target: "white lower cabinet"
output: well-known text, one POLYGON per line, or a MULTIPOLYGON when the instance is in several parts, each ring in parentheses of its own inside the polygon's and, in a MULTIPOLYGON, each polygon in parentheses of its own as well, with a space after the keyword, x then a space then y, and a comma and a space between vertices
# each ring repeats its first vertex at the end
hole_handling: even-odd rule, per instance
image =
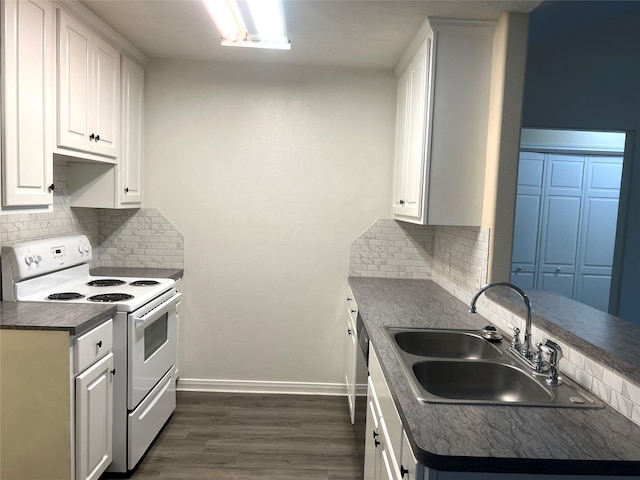
POLYGON ((112 350, 113 322, 109 320, 79 337, 70 337, 68 331, 54 330, 22 330, 2 329, 0 336, 0 400, 2 404, 0 411, 0 451, 0 479, 40 479, 77 480, 98 479, 112 461, 112 428, 114 357, 112 350))
POLYGON ((355 406, 357 390, 356 379, 356 365, 358 357, 358 341, 357 336, 356 321, 358 313, 356 302, 350 289, 347 285, 346 306, 343 323, 344 329, 344 371, 346 390, 351 423, 355 423, 355 406))
POLYGON ((407 435, 403 428, 401 420, 392 398, 390 391, 385 381, 379 362, 371 345, 369 351, 369 363, 368 404, 366 424, 365 459, 364 480, 423 480, 423 468, 414 457, 407 435))
POLYGON ((116 373, 114 366, 114 356, 112 352, 113 338, 113 321, 110 320, 73 340, 73 354, 76 375, 75 380, 75 480, 97 480, 112 461, 113 403, 113 377, 116 373))
POLYGON ((426 468, 419 464, 412 451, 406 432, 403 431, 402 437, 401 458, 400 472, 403 479, 412 480, 421 479, 425 476, 424 469, 426 468))
POLYGON ((379 447, 381 446, 380 435, 380 423, 379 425, 380 415, 375 405, 375 394, 371 382, 369 382, 368 389, 366 425, 365 450, 364 477, 365 480, 373 480, 379 478, 381 455, 379 447))
POLYGON ((76 480, 97 480, 111 462, 112 456, 113 376, 113 353, 109 353, 107 356, 97 362, 81 374, 76 377, 76 480))

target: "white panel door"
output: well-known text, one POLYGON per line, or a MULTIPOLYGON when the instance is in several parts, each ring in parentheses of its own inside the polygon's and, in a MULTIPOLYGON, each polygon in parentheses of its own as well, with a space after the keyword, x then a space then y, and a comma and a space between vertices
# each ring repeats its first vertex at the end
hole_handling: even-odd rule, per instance
POLYGON ((427 82, 428 50, 429 41, 427 39, 419 49, 407 69, 399 79, 397 93, 398 97, 396 139, 396 150, 394 188, 394 196, 392 206, 392 213, 420 221, 422 213, 425 181, 425 134, 427 103, 427 82))
POLYGON ((94 36, 92 46, 92 87, 93 105, 92 132, 95 136, 92 152, 112 157, 118 157, 120 116, 120 54, 116 49, 98 36, 94 36))
POLYGON ((128 58, 123 56, 122 65, 122 149, 119 191, 120 203, 125 204, 135 203, 140 204, 143 199, 142 170, 144 151, 144 70, 128 58))
POLYGON ((58 72, 59 76, 58 95, 58 146, 61 147, 115 158, 119 156, 120 118, 120 53, 83 23, 59 10, 58 19, 58 72))
POLYGON ((619 198, 623 157, 589 157, 587 161, 587 177, 583 208, 582 234, 580 239, 576 296, 576 300, 603 311, 608 311, 610 287, 616 234, 619 198))
POLYGON ((4 66, 2 81, 4 118, 3 187, 3 206, 44 206, 53 204, 53 195, 51 190, 53 162, 51 147, 51 128, 53 117, 53 103, 55 44, 55 24, 54 9, 51 2, 26 0, 2 2, 2 53, 4 66))
POLYGON ((535 287, 538 256, 539 228, 541 209, 545 155, 537 153, 522 152, 519 161, 517 195, 514 228, 514 237, 513 244, 511 282, 523 289, 531 289, 535 287))
POLYGON ((85 151, 91 151, 94 143, 90 138, 92 131, 92 56, 93 52, 92 41, 93 35, 90 29, 80 22, 59 11, 58 18, 58 73, 59 77, 58 90, 58 146, 85 151))
POLYGON ((345 310, 344 321, 345 332, 344 359, 344 371, 346 390, 349 410, 351 423, 353 424, 355 420, 355 405, 356 383, 355 374, 357 350, 358 347, 355 327, 351 321, 351 317, 348 310, 345 310))
POLYGON ((580 228, 582 193, 584 178, 584 157, 572 155, 548 155, 543 218, 541 226, 541 237, 539 271, 536 288, 554 291, 573 299, 580 228))
POLYGON ((406 71, 398 80, 397 93, 396 130, 396 136, 395 167, 392 206, 392 212, 396 214, 403 214, 405 202, 404 198, 405 196, 407 146, 408 106, 410 90, 410 71, 406 71))
POLYGON ((405 203, 404 215, 419 218, 422 213, 422 209, 425 180, 425 141, 426 103, 427 53, 427 47, 423 46, 419 51, 410 68, 410 88, 408 108, 408 124, 407 155, 406 160, 407 166, 404 199, 405 203))
POLYGON ((375 480, 379 477, 379 473, 381 466, 381 444, 379 430, 379 419, 374 402, 372 391, 372 386, 369 379, 367 403, 367 407, 365 437, 364 480, 375 480))
POLYGON ((113 402, 113 353, 109 353, 106 357, 94 364, 76 378, 76 480, 97 480, 111 462, 112 456, 113 402))

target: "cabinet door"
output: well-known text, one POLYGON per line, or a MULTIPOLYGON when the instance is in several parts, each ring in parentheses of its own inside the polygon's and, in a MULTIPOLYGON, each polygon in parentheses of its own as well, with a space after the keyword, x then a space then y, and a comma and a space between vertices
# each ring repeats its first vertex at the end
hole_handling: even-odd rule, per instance
POLYGON ((403 431, 402 440, 402 447, 400 472, 402 480, 422 480, 423 469, 422 465, 418 463, 417 459, 414 457, 406 432, 403 431))
POLYGON ((356 386, 355 372, 356 364, 357 348, 359 348, 357 342, 357 335, 354 324, 352 326, 350 314, 345 317, 347 321, 345 327, 345 360, 344 369, 346 389, 351 422, 353 424, 355 420, 355 408, 356 386))
POLYGON ((120 182, 118 195, 122 204, 133 203, 139 204, 143 201, 142 184, 143 145, 144 113, 144 70, 128 58, 123 57, 122 68, 122 142, 120 182))
POLYGON ((405 209, 403 215, 419 218, 422 213, 422 207, 427 181, 425 169, 425 144, 426 102, 427 57, 428 52, 426 42, 419 50, 410 68, 410 87, 408 107, 408 116, 406 158, 406 175, 404 199, 404 205, 405 209))
POLYGON ((427 94, 427 82, 428 50, 429 40, 426 40, 418 50, 408 67, 398 81, 397 107, 396 148, 394 191, 392 210, 394 214, 412 218, 419 222, 422 212, 426 181, 425 131, 427 106, 426 102, 427 94))
POLYGON ((93 48, 92 44, 93 34, 85 25, 59 10, 58 17, 58 73, 59 77, 58 90, 58 146, 84 151, 91 152, 94 142, 90 138, 92 132, 91 128, 92 96, 92 62, 93 48))
POLYGON ((92 132, 94 136, 94 144, 91 152, 112 157, 118 157, 120 116, 120 54, 115 48, 97 36, 93 36, 92 47, 92 132))
POLYGON ((2 53, 4 68, 2 75, 2 95, 4 102, 3 200, 3 206, 27 206, 52 205, 53 195, 49 187, 52 182, 51 122, 53 114, 53 102, 55 43, 55 20, 52 2, 26 0, 2 2, 2 53))
POLYGON ((381 459, 381 443, 379 429, 379 415, 374 400, 375 395, 373 386, 369 378, 368 388, 367 405, 365 439, 364 479, 365 480, 374 480, 379 478, 380 465, 381 459))
POLYGON ((410 90, 410 72, 408 69, 398 80, 397 90, 396 133, 395 167, 392 206, 392 213, 401 215, 404 214, 406 174, 407 160, 407 142, 408 134, 407 130, 408 122, 408 106, 410 90))
POLYGON ((69 16, 64 11, 59 11, 58 20, 58 146, 76 150, 115 158, 119 156, 120 100, 120 55, 118 51, 81 22, 69 16))
POLYGON ((113 354, 111 353, 76 377, 76 480, 94 480, 100 477, 112 460, 112 426, 113 404, 113 354))

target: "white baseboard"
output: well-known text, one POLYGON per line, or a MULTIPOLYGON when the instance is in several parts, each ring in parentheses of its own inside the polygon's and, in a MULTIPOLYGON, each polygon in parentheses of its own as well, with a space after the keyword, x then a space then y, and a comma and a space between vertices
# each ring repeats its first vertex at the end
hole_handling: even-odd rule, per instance
POLYGON ((177 383, 176 390, 181 391, 214 392, 247 393, 280 394, 316 395, 339 396, 346 396, 346 385, 338 383, 285 382, 211 379, 179 378, 177 383))

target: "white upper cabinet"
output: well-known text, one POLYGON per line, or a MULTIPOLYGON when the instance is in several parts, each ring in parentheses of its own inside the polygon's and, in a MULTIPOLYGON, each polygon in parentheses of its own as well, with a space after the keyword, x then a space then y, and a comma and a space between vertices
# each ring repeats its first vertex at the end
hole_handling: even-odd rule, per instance
POLYGON ((122 64, 122 155, 120 161, 120 184, 118 189, 120 204, 141 204, 143 199, 142 174, 144 134, 144 69, 123 55, 122 64))
POLYGON ((473 226, 481 224, 493 48, 495 22, 429 19, 417 35, 397 68, 398 82, 395 173, 392 212, 395 219, 420 224, 473 226))
POLYGON ((57 147, 116 159, 120 153, 119 137, 120 133, 120 52, 85 25, 60 9, 58 15, 58 128, 57 147))
POLYGON ((53 204, 53 190, 52 123, 53 117, 55 42, 55 11, 52 3, 45 1, 22 0, 18 1, 5 1, 1 2, 2 34, 1 43, 2 71, 3 126, 2 136, 2 203, 3 207, 48 206, 53 204))
POLYGON ((71 166, 68 177, 71 205, 77 207, 121 209, 119 208, 136 208, 142 206, 143 196, 142 183, 144 112, 144 70, 137 64, 123 54, 121 71, 122 75, 121 135, 122 140, 120 157, 116 165, 110 163, 78 161, 70 162, 71 166))
POLYGON ((425 127, 427 107, 426 94, 427 69, 431 38, 427 38, 420 47, 408 67, 398 81, 397 96, 396 155, 396 168, 394 182, 394 194, 392 212, 399 215, 418 218, 421 212, 422 186, 424 182, 425 166, 425 127))

